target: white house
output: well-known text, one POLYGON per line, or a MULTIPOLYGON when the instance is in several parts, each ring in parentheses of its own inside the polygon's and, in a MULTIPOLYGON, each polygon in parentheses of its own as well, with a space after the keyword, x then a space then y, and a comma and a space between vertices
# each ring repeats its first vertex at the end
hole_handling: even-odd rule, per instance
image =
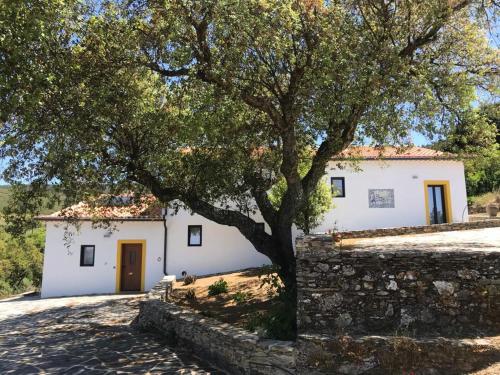
MULTIPOLYGON (((112 224, 112 228, 94 227, 88 205, 83 203, 38 219, 46 222, 46 240, 41 297, 136 291, 147 291, 166 274, 180 276, 182 272, 201 275, 236 270, 268 264, 269 260, 254 249, 250 242, 243 237, 236 228, 217 224, 198 215, 181 209, 176 215, 162 215, 162 209, 153 205, 149 198, 144 198, 140 204, 103 207, 101 213, 112 224), (77 227, 68 224, 65 218, 69 215, 77 218, 77 227)), ((467 221, 467 205, 463 164, 447 155, 432 150, 415 147, 401 151, 387 147, 382 150, 366 147, 357 147, 349 150, 330 162, 324 177, 332 187, 334 208, 326 214, 317 232, 341 231, 467 221), (355 164, 347 161, 352 155, 360 160, 355 164)))

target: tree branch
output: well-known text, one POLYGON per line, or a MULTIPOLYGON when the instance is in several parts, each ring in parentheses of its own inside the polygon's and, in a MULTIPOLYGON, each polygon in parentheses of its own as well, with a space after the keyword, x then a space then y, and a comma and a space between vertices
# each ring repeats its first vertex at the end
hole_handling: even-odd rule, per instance
POLYGON ((245 215, 237 211, 219 208, 193 196, 183 196, 181 199, 192 211, 210 220, 222 225, 234 226, 251 242, 257 250, 272 259, 276 259, 276 252, 279 252, 279 248, 274 242, 271 235, 267 234, 264 229, 252 219, 245 215))
POLYGON ((399 53, 399 57, 411 57, 416 50, 421 47, 435 40, 439 31, 441 30, 445 23, 452 15, 461 10, 471 3, 471 0, 465 0, 460 2, 453 7, 444 9, 442 14, 438 18, 435 24, 428 29, 425 33, 414 38, 408 42, 407 46, 402 49, 399 53))
POLYGON ((317 184, 324 174, 326 166, 330 159, 335 155, 347 148, 354 138, 355 130, 365 108, 364 104, 351 109, 351 114, 347 120, 338 124, 331 119, 326 139, 322 142, 313 158, 311 168, 302 180, 302 185, 304 192, 304 196, 308 196, 313 191, 317 184))

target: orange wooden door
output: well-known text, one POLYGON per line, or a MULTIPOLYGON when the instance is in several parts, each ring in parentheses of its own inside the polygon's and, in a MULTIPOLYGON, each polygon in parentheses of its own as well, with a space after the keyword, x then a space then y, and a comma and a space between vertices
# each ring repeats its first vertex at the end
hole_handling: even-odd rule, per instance
POLYGON ((123 244, 122 247, 121 272, 121 291, 141 291, 142 253, 143 249, 141 244, 123 244))

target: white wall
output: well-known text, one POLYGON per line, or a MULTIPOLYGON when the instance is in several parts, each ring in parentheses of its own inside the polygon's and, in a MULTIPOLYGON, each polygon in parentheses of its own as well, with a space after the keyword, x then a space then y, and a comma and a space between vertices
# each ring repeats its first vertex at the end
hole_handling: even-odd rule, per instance
MULTIPOLYGON (((118 240, 146 240, 145 291, 151 289, 163 276, 163 245, 164 231, 162 222, 127 221, 114 223, 116 227, 110 237, 103 237, 108 230, 91 227, 91 222, 82 222, 78 231, 73 225, 68 230, 73 233, 69 249, 65 245, 65 224, 61 222, 47 222, 45 253, 41 294, 43 298, 56 296, 115 293, 116 283, 116 267, 118 240), (95 260, 93 267, 80 267, 80 245, 95 245, 95 260)), ((168 238, 167 243, 167 273, 179 277, 184 270, 190 274, 203 275, 260 266, 270 263, 269 259, 255 250, 249 241, 244 238, 236 228, 217 224, 197 215, 193 215, 181 209, 177 215, 167 217, 168 238), (202 246, 187 246, 188 225, 202 225, 202 246)))
POLYGON ((336 162, 330 162, 325 177, 330 186, 330 177, 345 177, 345 198, 333 198, 334 208, 326 214, 323 224, 313 231, 318 232, 326 232, 333 229, 340 230, 356 230, 418 225, 426 225, 425 195, 424 180, 448 180, 450 185, 453 222, 467 221, 467 204, 463 163, 458 161, 402 160, 373 161, 367 160, 361 162, 356 166, 362 170, 357 171, 350 164, 345 164, 343 169, 339 169, 336 162), (368 201, 368 189, 394 189, 395 208, 369 208, 368 201))
POLYGON ((46 241, 41 292, 42 298, 66 295, 98 294, 115 293, 116 281, 117 240, 146 240, 145 290, 150 290, 163 276, 163 229, 162 222, 116 222, 116 230, 112 232, 111 237, 103 237, 107 230, 101 229, 93 229, 90 222, 82 222, 78 231, 74 226, 69 226, 68 231, 74 233, 69 248, 66 247, 64 238, 65 230, 65 224, 61 222, 47 222, 46 231, 46 241), (80 267, 80 245, 95 245, 94 267, 80 267))
MULTIPOLYGON (((453 222, 467 221, 465 181, 463 163, 454 161, 363 161, 358 165, 360 172, 347 165, 339 170, 334 162, 330 163, 325 177, 330 185, 330 177, 345 177, 346 198, 334 198, 334 207, 325 217, 324 223, 314 232, 326 232, 330 230, 354 230, 426 224, 424 180, 447 180, 450 184, 453 222), (395 208, 368 208, 368 189, 394 189, 395 208)), ((64 241, 64 223, 48 222, 42 285, 42 297, 105 293, 115 293, 116 282, 117 240, 146 240, 146 266, 145 289, 149 291, 163 276, 163 225, 162 221, 152 222, 130 221, 116 224, 117 230, 109 237, 104 237, 106 230, 91 228, 91 223, 83 222, 79 231, 73 236, 70 247, 66 248, 64 241), (80 267, 80 248, 82 244, 95 245, 95 263, 93 267, 80 267)), ((168 236, 167 249, 167 273, 180 277, 183 270, 191 274, 201 275, 230 271, 270 264, 269 259, 255 250, 249 241, 244 238, 236 228, 217 224, 181 209, 176 215, 167 217, 168 236), (202 246, 188 246, 188 225, 202 225, 202 246)), ((256 216, 255 221, 263 221, 256 216)))
MULTIPOLYGON (((167 268, 169 274, 174 274, 179 278, 183 270, 189 274, 202 275, 230 271, 259 266, 270 263, 269 259, 264 255, 256 251, 253 246, 236 228, 217 224, 197 214, 192 215, 185 210, 181 210, 174 216, 167 216, 168 237, 167 268), (202 225, 202 246, 188 246, 188 225, 202 225)), ((257 217, 255 220, 260 221, 257 217)))

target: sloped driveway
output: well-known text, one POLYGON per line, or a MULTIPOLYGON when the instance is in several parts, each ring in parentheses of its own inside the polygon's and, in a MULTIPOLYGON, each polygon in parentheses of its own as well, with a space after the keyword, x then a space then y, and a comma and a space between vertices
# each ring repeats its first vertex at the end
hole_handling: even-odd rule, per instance
POLYGON ((167 346, 165 340, 153 334, 140 332, 130 327, 130 323, 136 315, 140 296, 89 296, 85 297, 57 298, 43 300, 33 297, 26 297, 9 301, 0 301, 0 374, 155 374, 222 374, 188 353, 167 346))

